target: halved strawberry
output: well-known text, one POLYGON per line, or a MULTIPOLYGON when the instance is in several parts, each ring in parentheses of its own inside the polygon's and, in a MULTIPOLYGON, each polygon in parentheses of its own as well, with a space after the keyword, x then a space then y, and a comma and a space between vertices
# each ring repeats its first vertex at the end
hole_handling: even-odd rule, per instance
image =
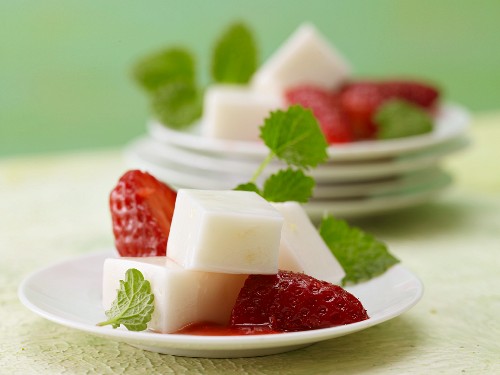
POLYGON ((328 143, 344 143, 351 142, 355 140, 351 127, 343 111, 339 106, 337 97, 331 92, 315 86, 306 85, 290 88, 285 93, 285 98, 288 104, 298 104, 305 108, 311 109, 311 110, 318 121, 328 143))
POLYGON ((116 247, 121 256, 139 257, 144 256, 162 256, 166 254, 166 247, 177 193, 148 173, 137 170, 130 170, 123 175, 116 186, 111 192, 109 201, 116 247))
POLYGON ((267 326, 274 331, 298 331, 315 329, 348 324, 368 319, 366 311, 359 300, 341 287, 327 282, 318 280, 308 275, 286 271, 280 271, 275 275, 250 275, 240 292, 231 314, 231 326, 267 326))
POLYGON ((396 99, 403 99, 413 104, 415 104, 427 110, 432 110, 436 105, 439 98, 439 92, 437 88, 421 82, 409 81, 394 80, 382 83, 383 89, 386 93, 386 95, 396 99))
POLYGON ((340 105, 353 127, 357 137, 361 139, 370 139, 374 137, 377 131, 377 127, 373 119, 379 107, 385 102, 392 99, 402 99, 430 111, 434 108, 439 97, 439 91, 433 86, 419 82, 398 80, 391 81, 358 81, 345 84, 340 90, 339 97, 340 105))

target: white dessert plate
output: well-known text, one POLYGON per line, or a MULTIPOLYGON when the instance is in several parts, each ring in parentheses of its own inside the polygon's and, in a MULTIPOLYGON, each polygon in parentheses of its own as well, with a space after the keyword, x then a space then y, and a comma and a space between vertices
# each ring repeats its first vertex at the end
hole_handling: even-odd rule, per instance
POLYGON ((367 282, 346 288, 359 298, 367 310, 370 318, 364 321, 348 325, 308 331, 263 335, 233 336, 204 336, 173 334, 162 334, 150 332, 135 332, 107 327, 97 327, 96 324, 106 318, 101 306, 102 270, 104 259, 113 256, 113 251, 109 251, 85 255, 54 264, 39 270, 26 277, 19 287, 19 298, 24 305, 37 314, 56 323, 92 334, 127 343, 141 349, 167 354, 193 357, 222 358, 260 356, 280 353, 301 348, 314 343, 353 333, 381 323, 402 314, 416 304, 422 296, 423 286, 420 280, 412 273, 401 265, 394 266, 384 274, 367 282))
POLYGON ((405 209, 417 206, 427 202, 435 198, 447 188, 452 183, 452 177, 444 173, 429 184, 422 186, 409 187, 398 192, 357 198, 335 199, 314 199, 306 203, 304 207, 312 221, 319 221, 326 213, 331 214, 337 217, 347 219, 364 217, 388 213, 398 210, 405 209))
MULTIPOLYGON (((260 161, 246 161, 228 160, 207 155, 201 155, 174 147, 167 146, 163 149, 163 145, 150 138, 139 138, 128 145, 125 149, 125 158, 131 166, 140 168, 153 169, 166 177, 164 181, 183 187, 201 187, 213 189, 225 189, 232 188, 238 184, 249 180, 259 165, 260 161)), ((311 170, 310 174, 319 183, 328 183, 352 181, 363 181, 383 178, 426 168, 436 164, 439 160, 463 148, 468 144, 468 140, 463 136, 434 147, 421 151, 399 156, 395 158, 370 160, 342 163, 325 163, 311 170)), ((264 177, 284 167, 284 164, 273 163, 264 172, 264 177)))
POLYGON ((450 179, 449 174, 437 167, 434 166, 417 171, 406 173, 396 176, 369 181, 339 183, 327 184, 316 184, 312 198, 317 199, 339 199, 384 196, 404 193, 404 192, 428 187, 435 184, 444 179, 450 179))
MULTIPOLYGON (((412 152, 443 143, 464 134, 469 122, 470 117, 466 109, 458 105, 452 104, 446 104, 441 107, 436 116, 436 123, 433 131, 427 134, 404 138, 390 140, 366 141, 340 145, 333 145, 328 148, 329 159, 337 161, 346 160, 356 160, 388 157, 404 153, 412 152)), ((147 125, 148 133, 156 140, 202 153, 209 153, 222 154, 228 157, 264 158, 269 150, 261 143, 255 142, 223 140, 207 138, 201 135, 202 124, 198 122, 186 130, 180 131, 167 127, 156 121, 152 120, 147 125)))
MULTIPOLYGON (((373 194, 360 194, 356 196, 347 196, 349 185, 345 185, 342 189, 344 196, 328 196, 328 190, 327 185, 317 185, 320 190, 319 199, 323 194, 323 199, 313 200, 306 204, 305 208, 312 220, 319 220, 326 212, 341 218, 356 218, 386 213, 402 209, 414 207, 430 201, 451 184, 452 180, 451 176, 445 173, 440 173, 428 183, 418 184, 414 183, 392 191, 378 192, 374 189, 373 194)), ((128 160, 130 167, 145 170, 176 189, 183 188, 224 189, 231 189, 238 185, 243 180, 231 175, 224 179, 207 178, 206 176, 189 174, 179 171, 165 168, 149 163, 137 160, 133 161, 128 160)), ((351 191, 355 193, 361 184, 355 184, 356 188, 351 191)), ((372 180, 366 184, 372 184, 372 180)))

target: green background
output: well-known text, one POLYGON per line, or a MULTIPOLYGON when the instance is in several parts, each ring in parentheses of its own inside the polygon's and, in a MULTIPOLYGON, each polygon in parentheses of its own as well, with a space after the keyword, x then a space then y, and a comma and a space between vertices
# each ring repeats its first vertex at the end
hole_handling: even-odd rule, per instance
POLYGON ((253 29, 259 44, 262 62, 303 21, 313 22, 349 60, 358 76, 407 76, 420 77, 439 83, 447 99, 463 104, 475 112, 500 110, 500 0, 446 0, 436 1, 380 0, 320 1, 277 0, 229 1, 217 0, 95 1, 48 0, 42 1, 0 0, 0 155, 120 146, 146 131, 144 127, 149 111, 146 98, 130 79, 130 66, 142 55, 168 45, 181 44, 189 47, 198 59, 198 66, 202 79, 207 80, 208 61, 213 41, 230 22, 243 19, 253 29))

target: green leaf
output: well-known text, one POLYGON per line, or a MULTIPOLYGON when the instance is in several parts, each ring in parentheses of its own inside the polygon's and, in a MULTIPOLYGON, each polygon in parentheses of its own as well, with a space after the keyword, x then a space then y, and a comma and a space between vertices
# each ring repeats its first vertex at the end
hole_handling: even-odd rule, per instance
POLYGON ((230 26, 216 43, 212 57, 211 73, 214 81, 221 83, 230 83, 243 84, 248 82, 255 71, 257 67, 257 52, 256 45, 251 32, 243 23, 237 23, 230 26))
POLYGON ((320 163, 326 161, 328 156, 326 151, 328 145, 316 119, 310 110, 297 105, 289 107, 286 111, 279 110, 272 112, 269 117, 265 119, 264 125, 262 126, 260 135, 264 142, 275 155, 288 164, 302 168, 315 167, 320 163))
POLYGON ((170 48, 158 52, 145 57, 138 62, 134 67, 132 72, 135 79, 145 90, 153 92, 168 83, 174 81, 182 81, 191 83, 195 83, 195 68, 194 59, 190 52, 181 48, 170 48))
POLYGON ((154 113, 163 124, 170 127, 180 129, 192 124, 197 119, 202 115, 202 100, 203 94, 194 84, 184 81, 174 81, 166 84, 157 90, 152 97, 152 105, 154 113))
POLYGON ((314 179, 304 174, 302 168, 314 167, 327 159, 327 143, 312 112, 299 106, 292 106, 285 111, 279 110, 271 113, 261 128, 261 137, 270 150, 268 155, 257 169, 249 182, 238 186, 236 190, 247 190, 259 192, 266 200, 277 202, 294 201, 303 203, 308 201, 312 194, 315 183, 314 179), (267 166, 276 156, 291 165, 299 169, 290 168, 279 171, 268 178, 264 183, 263 191, 261 193, 255 183, 267 166))
POLYGON ((320 224, 319 233, 325 242, 344 269, 346 275, 342 281, 343 284, 365 281, 382 274, 393 265, 400 261, 391 254, 390 254, 385 244, 377 240, 372 236, 355 227, 351 227, 344 221, 335 219, 331 216, 325 216, 320 224))
POLYGON ((433 127, 433 121, 429 114, 421 108, 411 103, 401 100, 390 100, 382 105, 376 112, 374 120, 378 127, 377 138, 382 139, 389 139, 407 137, 431 132, 433 127))
POLYGON ((246 183, 242 184, 241 184, 234 188, 233 190, 242 191, 251 191, 255 192, 260 195, 262 195, 262 193, 255 183, 251 182, 246 183))
POLYGON ((96 324, 99 326, 112 325, 113 328, 118 328, 121 324, 131 331, 141 331, 147 329, 147 324, 151 319, 154 308, 154 298, 149 281, 145 280, 141 272, 136 269, 128 269, 125 275, 125 281, 120 280, 120 287, 118 291, 117 297, 113 302, 111 308, 105 312, 109 320, 96 324))
POLYGON ((308 201, 312 194, 315 183, 314 179, 309 176, 306 176, 302 170, 296 170, 289 168, 285 170, 281 170, 269 177, 264 183, 263 196, 265 199, 271 202, 279 202, 294 201, 304 203, 308 201))

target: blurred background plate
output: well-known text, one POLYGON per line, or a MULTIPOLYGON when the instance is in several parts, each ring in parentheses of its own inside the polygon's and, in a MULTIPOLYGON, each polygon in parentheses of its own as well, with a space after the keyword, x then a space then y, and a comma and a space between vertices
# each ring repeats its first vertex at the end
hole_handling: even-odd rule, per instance
MULTIPOLYGON (((129 166, 137 168, 150 168, 179 176, 185 176, 187 181, 193 177, 201 181, 216 180, 208 186, 216 186, 221 189, 235 187, 234 182, 241 183, 248 181, 260 164, 261 160, 233 160, 224 156, 208 155, 203 155, 170 145, 161 144, 151 138, 143 137, 132 142, 125 150, 125 157, 129 166)), ((411 153, 393 158, 346 162, 336 162, 325 163, 310 171, 310 175, 314 177, 319 185, 335 182, 366 181, 394 176, 413 171, 421 170, 438 164, 442 158, 465 147, 469 143, 466 138, 461 137, 423 151, 411 153)), ((283 163, 274 163, 268 167, 263 175, 263 178, 283 167, 283 163)), ((209 188, 211 187, 195 184, 192 188, 209 188)), ((179 185, 193 185, 183 182, 179 185)), ((178 184, 172 181, 172 185, 178 184)))
POLYGON ((382 214, 417 206, 427 202, 435 198, 447 188, 451 184, 452 180, 449 175, 443 174, 441 178, 437 179, 433 183, 415 189, 411 189, 404 190, 396 194, 391 194, 364 198, 360 199, 318 200, 312 200, 305 205, 305 209, 312 220, 317 222, 327 213, 339 218, 350 219, 382 214))
MULTIPOLYGON (((464 134, 469 122, 469 114, 464 108, 455 104, 448 104, 440 108, 437 114, 434 129, 431 133, 410 137, 397 139, 355 142, 347 144, 331 145, 328 149, 329 160, 338 161, 368 159, 393 156, 421 150, 444 143, 464 134)), ((263 159, 268 154, 268 149, 264 144, 257 142, 226 140, 207 138, 201 135, 202 122, 199 122, 185 130, 176 130, 168 127, 152 119, 147 125, 147 131, 151 137, 163 143, 184 148, 193 152, 221 155, 231 158, 263 159)))
POLYGON ((444 178, 449 178, 449 174, 438 167, 433 166, 419 171, 406 173, 393 177, 370 181, 324 184, 320 184, 315 187, 314 194, 314 199, 323 199, 360 198, 396 194, 413 189, 417 189, 431 185, 437 181, 441 181, 444 178))

